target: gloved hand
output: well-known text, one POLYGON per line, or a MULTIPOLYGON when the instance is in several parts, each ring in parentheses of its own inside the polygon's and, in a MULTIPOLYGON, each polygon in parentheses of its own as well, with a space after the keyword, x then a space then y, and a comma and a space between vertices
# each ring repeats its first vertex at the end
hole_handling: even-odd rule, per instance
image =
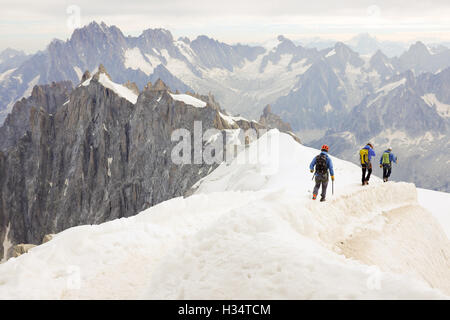
POLYGON ((379 168, 382 168, 382 164, 378 165, 381 167, 379 168))
POLYGON ((311 173, 315 172, 313 171, 315 170, 310 170, 311 173))
POLYGON ((331 177, 332 182, 333 181, 335 180, 334 175, 331 176, 331 177))

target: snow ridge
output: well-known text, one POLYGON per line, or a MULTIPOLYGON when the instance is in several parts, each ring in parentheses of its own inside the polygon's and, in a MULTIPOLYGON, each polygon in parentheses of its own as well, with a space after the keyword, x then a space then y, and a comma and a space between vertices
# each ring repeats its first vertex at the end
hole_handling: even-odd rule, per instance
POLYGON ((404 183, 383 183, 375 176, 367 187, 359 186, 360 170, 356 165, 332 157, 335 168, 335 194, 328 193, 328 203, 314 202, 310 199, 311 179, 308 164, 319 151, 299 144, 288 135, 272 130, 242 150, 232 162, 223 164, 195 185, 196 192, 188 198, 179 197, 161 203, 132 217, 120 219, 99 225, 75 227, 62 232, 50 241, 0 266, 0 298, 38 298, 67 299, 79 298, 148 299, 424 299, 444 299, 450 296, 449 241, 434 217, 419 205, 415 185, 404 183))

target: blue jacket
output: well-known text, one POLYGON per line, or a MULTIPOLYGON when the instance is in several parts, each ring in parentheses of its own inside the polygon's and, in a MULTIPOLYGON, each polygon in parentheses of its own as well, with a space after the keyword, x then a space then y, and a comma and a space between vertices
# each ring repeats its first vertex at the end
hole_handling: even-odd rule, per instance
MULTIPOLYGON (((393 163, 397 163, 397 157, 391 152, 389 150, 385 150, 383 154, 386 153, 386 152, 389 153, 389 159, 390 163, 395 162, 393 163)), ((380 164, 382 164, 383 155, 382 155, 380 159, 380 164)))
MULTIPOLYGON (((331 176, 334 176, 334 171, 333 164, 331 159, 328 155, 326 151, 322 151, 321 154, 325 154, 327 161, 326 159, 327 166, 331 176)), ((310 170, 314 170, 314 169, 316 162, 316 157, 314 157, 310 165, 310 170)), ((317 175, 317 174, 318 173, 314 174, 317 175)))
POLYGON ((373 149, 368 145, 367 145, 362 149, 366 149, 370 150, 368 152, 368 159, 370 163, 371 159, 371 158, 376 156, 376 155, 373 149))

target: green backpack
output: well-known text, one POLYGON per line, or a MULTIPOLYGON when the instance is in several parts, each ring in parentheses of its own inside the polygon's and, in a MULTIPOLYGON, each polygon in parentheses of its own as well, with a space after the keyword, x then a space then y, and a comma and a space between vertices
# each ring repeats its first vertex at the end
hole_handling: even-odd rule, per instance
POLYGON ((390 153, 388 152, 384 152, 382 158, 382 164, 390 164, 390 153))

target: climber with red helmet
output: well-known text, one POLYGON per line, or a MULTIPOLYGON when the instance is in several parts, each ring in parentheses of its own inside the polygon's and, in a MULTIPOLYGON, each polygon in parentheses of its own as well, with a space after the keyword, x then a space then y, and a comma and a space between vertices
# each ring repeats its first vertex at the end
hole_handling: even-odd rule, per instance
POLYGON ((315 168, 315 186, 313 192, 313 200, 315 200, 317 196, 320 186, 322 186, 322 190, 321 197, 320 201, 325 201, 326 193, 327 188, 329 179, 328 176, 328 170, 330 174, 333 182, 334 180, 334 173, 333 164, 331 159, 328 154, 329 148, 325 143, 321 148, 321 152, 318 156, 314 157, 310 165, 310 171, 314 173, 314 166, 315 168))

